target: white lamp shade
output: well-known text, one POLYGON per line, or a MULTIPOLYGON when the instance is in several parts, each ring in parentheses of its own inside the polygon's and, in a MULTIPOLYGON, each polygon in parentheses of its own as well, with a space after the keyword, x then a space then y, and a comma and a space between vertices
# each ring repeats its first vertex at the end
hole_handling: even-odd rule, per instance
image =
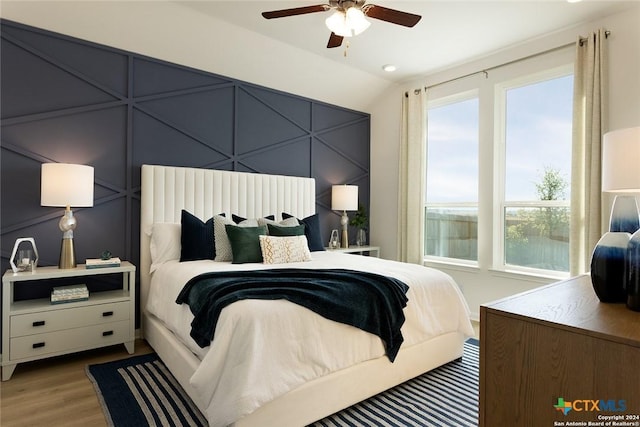
POLYGON ((362 10, 354 7, 349 7, 346 12, 338 10, 328 17, 325 21, 326 26, 335 34, 344 37, 349 37, 360 34, 370 26, 370 22, 366 18, 362 10))
POLYGON ((357 35, 361 33, 367 29, 371 25, 369 21, 366 19, 364 14, 361 9, 352 7, 347 10, 346 15, 346 20, 348 28, 351 30, 353 35, 357 35))
POLYGON ((336 11, 325 20, 326 27, 337 35, 345 37, 351 36, 346 26, 346 22, 344 12, 336 11))
POLYGON ((342 211, 353 211, 358 209, 358 187, 354 185, 332 185, 332 209, 342 211))
POLYGON ((614 131, 606 133, 603 138, 602 161, 602 191, 611 192, 640 192, 640 127, 634 127, 614 131))
POLYGON ((73 164, 59 163, 46 163, 42 164, 41 175, 41 205, 45 206, 64 207, 68 206, 73 207, 93 207, 94 173, 94 168, 90 166, 73 164))

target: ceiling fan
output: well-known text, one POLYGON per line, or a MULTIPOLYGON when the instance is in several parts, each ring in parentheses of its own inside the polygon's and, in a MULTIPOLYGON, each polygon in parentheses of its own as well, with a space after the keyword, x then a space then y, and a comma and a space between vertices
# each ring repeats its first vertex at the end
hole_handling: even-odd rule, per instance
POLYGON ((327 48, 339 47, 343 41, 344 37, 350 37, 359 34, 368 28, 370 24, 366 17, 374 18, 406 27, 414 27, 422 16, 371 4, 365 4, 367 0, 329 0, 329 4, 324 4, 271 11, 262 13, 263 18, 270 19, 334 10, 334 12, 325 22, 331 33, 328 43, 327 48))

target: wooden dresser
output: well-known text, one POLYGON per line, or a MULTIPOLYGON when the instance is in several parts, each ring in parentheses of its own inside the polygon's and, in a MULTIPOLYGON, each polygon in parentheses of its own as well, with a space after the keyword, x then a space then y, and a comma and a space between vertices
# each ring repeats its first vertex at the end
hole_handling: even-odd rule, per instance
POLYGON ((624 304, 601 303, 594 293, 589 276, 584 275, 539 288, 485 305, 480 308, 480 426, 488 427, 505 426, 536 426, 583 425, 568 422, 606 422, 603 416, 621 416, 620 421, 630 422, 637 427, 640 423, 640 313, 629 310, 624 304), (566 415, 555 408, 560 398, 574 406, 566 415))

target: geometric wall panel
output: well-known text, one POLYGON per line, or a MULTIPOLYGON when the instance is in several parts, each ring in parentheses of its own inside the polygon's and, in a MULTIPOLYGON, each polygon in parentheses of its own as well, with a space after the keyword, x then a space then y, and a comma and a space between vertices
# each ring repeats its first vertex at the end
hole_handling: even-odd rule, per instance
MULTIPOLYGON (((312 129, 311 118, 312 120, 312 110, 318 103, 309 102, 307 99, 293 97, 287 94, 269 89, 250 85, 243 85, 242 89, 245 93, 249 94, 280 113, 289 120, 304 129, 312 129)), ((313 125, 317 128, 318 124, 313 125)))
POLYGON ((64 69, 69 68, 91 80, 96 86, 114 95, 126 96, 128 80, 127 70, 128 64, 128 58, 120 51, 86 43, 77 43, 76 40, 57 37, 51 37, 51 33, 31 27, 8 26, 2 31, 5 36, 10 37, 24 49, 28 51, 32 48, 40 52, 44 52, 64 69))
POLYGON ((237 154, 244 154, 285 141, 289 141, 309 135, 308 130, 301 127, 284 114, 265 103, 241 90, 238 92, 238 113, 242 120, 239 124, 237 139, 237 154))
POLYGON ((346 109, 336 109, 336 108, 326 104, 319 103, 314 105, 313 116, 314 124, 317 129, 327 129, 342 125, 345 126, 351 123, 368 119, 362 113, 346 109))
POLYGON ((232 80, 197 70, 188 68, 149 58, 143 58, 139 56, 134 56, 133 69, 133 77, 134 81, 133 96, 139 98, 167 95, 176 92, 198 88, 214 87, 228 85, 234 85, 232 80))
POLYGON ((133 115, 134 126, 133 133, 133 139, 136 143, 133 147, 133 156, 134 164, 141 164, 145 163, 158 164, 176 163, 181 165, 193 167, 200 167, 226 160, 229 156, 193 137, 158 119, 135 109, 133 115))
POLYGON ((330 210, 331 184, 358 184, 360 203, 369 209, 370 115, 260 86, 0 19, 0 186, 0 250, 2 271, 8 268, 8 259, 16 237, 35 237, 42 265, 56 265, 61 235, 57 225, 62 209, 40 206, 40 167, 44 162, 65 162, 92 165, 95 172, 94 207, 74 210, 78 220, 75 243, 78 260, 95 257, 104 249, 139 265, 140 165, 147 163, 311 177, 316 179, 317 208, 326 241, 332 228, 339 228, 340 214, 330 210))
POLYGON ((259 169, 261 173, 297 176, 311 176, 311 162, 310 137, 304 141, 297 141, 290 143, 272 146, 267 149, 247 154, 242 157, 241 163, 248 168, 247 171, 254 171, 259 169), (281 159, 289 159, 290 161, 283 163, 281 159))
POLYGON ((230 152, 232 148, 233 136, 233 120, 234 112, 227 107, 234 104, 234 98, 233 88, 226 87, 224 88, 151 100, 137 103, 135 108, 142 108, 159 119, 170 123, 178 129, 196 138, 204 144, 213 147, 224 147, 223 151, 230 152))
POLYGON ((4 78, 14 83, 3 88, 2 118, 21 116, 74 107, 81 104, 94 104, 116 100, 116 98, 85 81, 78 79, 66 71, 63 66, 57 66, 18 46, 3 40, 1 47, 3 56, 12 58, 11 62, 2 61, 2 73, 4 78))

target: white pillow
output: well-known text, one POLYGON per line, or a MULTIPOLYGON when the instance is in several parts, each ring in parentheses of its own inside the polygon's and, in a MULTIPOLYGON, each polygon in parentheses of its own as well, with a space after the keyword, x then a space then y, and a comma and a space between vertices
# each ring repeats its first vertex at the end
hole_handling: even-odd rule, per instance
POLYGON ((222 262, 227 261, 233 261, 233 256, 232 247, 227 235, 225 225, 235 225, 243 227, 254 227, 258 226, 258 221, 255 219, 248 219, 236 224, 230 219, 220 215, 213 216, 214 222, 214 236, 216 255, 214 261, 222 262))
POLYGON ((181 249, 181 225, 178 223, 154 223, 151 228, 151 235, 150 248, 151 260, 150 273, 153 273, 159 265, 167 261, 180 259, 181 249))
POLYGON ((311 256, 307 241, 306 236, 302 235, 296 236, 276 236, 260 235, 259 237, 262 255, 264 264, 274 264, 300 262, 311 260, 311 256))

